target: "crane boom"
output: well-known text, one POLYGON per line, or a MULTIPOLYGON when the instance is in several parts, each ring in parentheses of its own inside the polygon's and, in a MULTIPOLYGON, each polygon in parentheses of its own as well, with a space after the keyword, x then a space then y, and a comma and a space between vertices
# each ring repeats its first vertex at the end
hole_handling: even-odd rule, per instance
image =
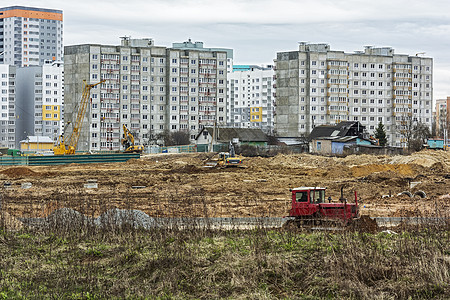
POLYGON ((103 80, 95 84, 87 84, 85 79, 83 81, 84 84, 82 96, 79 108, 77 114, 76 121, 75 121, 72 133, 69 138, 67 144, 65 144, 65 140, 63 134, 59 138, 58 145, 53 149, 55 155, 74 154, 76 150, 84 117, 90 97, 90 90, 94 87, 106 81, 103 80))

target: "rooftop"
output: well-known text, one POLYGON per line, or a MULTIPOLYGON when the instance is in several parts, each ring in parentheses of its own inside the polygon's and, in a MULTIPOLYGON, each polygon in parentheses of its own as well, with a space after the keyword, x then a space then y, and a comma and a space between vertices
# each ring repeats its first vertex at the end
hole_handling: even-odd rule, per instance
POLYGON ((42 12, 58 13, 62 14, 63 12, 62 10, 58 10, 42 8, 31 7, 21 6, 8 6, 10 7, 6 7, 0 8, 0 11, 19 10, 37 11, 42 12))
MULTIPOLYGON (((227 142, 231 141, 237 137, 241 142, 268 142, 268 138, 266 134, 260 129, 242 128, 216 128, 216 140, 220 142, 227 142)), ((206 127, 198 134, 197 138, 204 130, 208 131, 209 135, 213 136, 214 128, 210 127, 206 127)))

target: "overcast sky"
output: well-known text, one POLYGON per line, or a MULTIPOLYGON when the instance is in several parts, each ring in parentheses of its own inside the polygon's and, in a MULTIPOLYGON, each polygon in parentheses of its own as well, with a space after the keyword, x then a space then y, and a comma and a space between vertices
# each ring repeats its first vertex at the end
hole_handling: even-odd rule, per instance
POLYGON ((234 64, 272 64, 277 52, 298 50, 298 41, 330 44, 332 50, 351 52, 362 50, 367 45, 378 47, 388 46, 395 49, 395 53, 413 55, 422 52, 426 52, 425 56, 434 58, 434 99, 444 98, 450 95, 450 1, 446 0, 300 0, 124 0, 73 0, 69 1, 53 0, 33 0, 21 1, 1 0, 1 7, 16 5, 29 6, 63 10, 64 18, 64 45, 95 43, 118 45, 120 36, 130 36, 134 38, 153 38, 157 46, 171 46, 173 42, 182 42, 190 38, 194 41, 203 41, 205 47, 221 47, 234 49, 234 64))

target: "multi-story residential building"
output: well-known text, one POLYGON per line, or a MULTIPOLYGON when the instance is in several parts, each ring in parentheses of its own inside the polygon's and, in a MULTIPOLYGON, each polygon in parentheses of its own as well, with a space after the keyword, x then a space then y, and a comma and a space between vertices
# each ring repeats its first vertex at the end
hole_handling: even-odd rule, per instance
POLYGON ((360 121, 372 135, 378 123, 382 122, 385 126, 389 144, 393 146, 406 146, 405 132, 408 122, 422 122, 431 128, 432 116, 432 58, 394 54, 393 48, 378 48, 366 47, 364 51, 357 51, 353 53, 345 53, 341 51, 332 51, 328 44, 312 44, 300 43, 298 51, 277 53, 276 65, 277 89, 276 93, 277 101, 275 124, 276 133, 280 136, 287 137, 307 136, 315 125, 337 123, 341 121, 360 121))
POLYGON ((228 91, 227 112, 228 110, 227 121, 229 126, 241 128, 259 128, 268 134, 272 134, 274 124, 273 117, 275 100, 273 96, 274 76, 273 66, 259 67, 261 66, 239 65, 233 66, 233 72, 228 74, 227 87, 228 91))
POLYGON ((121 150, 122 124, 126 125, 134 135, 137 143, 148 144, 156 140, 157 135, 169 131, 187 131, 192 140, 203 126, 212 126, 215 122, 226 123, 226 85, 228 49, 215 49, 203 48, 203 43, 175 43, 172 48, 155 46, 152 39, 137 39, 123 38, 120 46, 99 45, 91 44, 65 47, 65 122, 72 120, 77 112, 76 105, 82 97, 83 79, 90 83, 104 82, 91 90, 91 100, 80 134, 79 150, 121 150))
POLYGON ((16 85, 17 85, 16 100, 16 141, 24 140, 28 136, 46 136, 55 141, 62 132, 63 125, 63 116, 64 108, 63 104, 64 88, 64 67, 62 62, 54 61, 48 61, 43 65, 17 68, 16 85))
POLYGON ((43 65, 45 61, 50 60, 62 61, 63 57, 63 14, 61 10, 46 9, 40 8, 17 6, 0 8, 0 53, 4 51, 4 55, 0 57, 0 63, 14 65, 19 67, 37 65, 43 65))
POLYGON ((1 94, 0 111, 0 147, 16 148, 16 140, 15 136, 16 128, 16 117, 15 113, 16 105, 15 101, 16 97, 16 67, 14 66, 4 64, 0 64, 0 90, 1 94))
POLYGON ((448 134, 450 127, 450 97, 447 97, 447 99, 437 99, 436 102, 436 112, 435 110, 436 116, 436 135, 443 138, 446 137, 448 138, 448 134))
POLYGON ((213 52, 226 52, 227 54, 227 73, 231 73, 233 69, 233 49, 223 48, 204 48, 204 46, 203 42, 193 42, 189 38, 188 41, 180 43, 172 43, 172 48, 174 49, 187 50, 195 50, 213 52))

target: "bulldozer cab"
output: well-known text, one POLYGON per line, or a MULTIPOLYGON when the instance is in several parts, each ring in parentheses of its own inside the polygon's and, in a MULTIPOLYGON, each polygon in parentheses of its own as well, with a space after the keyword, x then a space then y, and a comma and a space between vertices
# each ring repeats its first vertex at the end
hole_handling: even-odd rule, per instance
POLYGON ((219 158, 220 160, 224 160, 230 157, 230 154, 227 152, 220 152, 219 154, 219 158))
POLYGON ((325 201, 325 189, 310 189, 306 188, 302 190, 294 190, 293 192, 295 195, 295 202, 311 203, 312 204, 324 203, 325 201))
POLYGON ((346 220, 358 217, 358 207, 356 193, 355 194, 355 203, 349 203, 345 202, 341 203, 326 203, 325 193, 326 187, 299 187, 291 190, 292 194, 292 205, 289 214, 290 217, 305 218, 305 217, 316 218, 328 218, 346 220))
POLYGON ((325 190, 311 190, 310 193, 312 195, 311 200, 312 198, 312 203, 316 203, 316 204, 320 203, 324 203, 325 201, 325 190))
POLYGON ((302 202, 307 203, 309 198, 308 192, 306 191, 298 191, 300 192, 296 192, 295 195, 296 202, 302 202))

